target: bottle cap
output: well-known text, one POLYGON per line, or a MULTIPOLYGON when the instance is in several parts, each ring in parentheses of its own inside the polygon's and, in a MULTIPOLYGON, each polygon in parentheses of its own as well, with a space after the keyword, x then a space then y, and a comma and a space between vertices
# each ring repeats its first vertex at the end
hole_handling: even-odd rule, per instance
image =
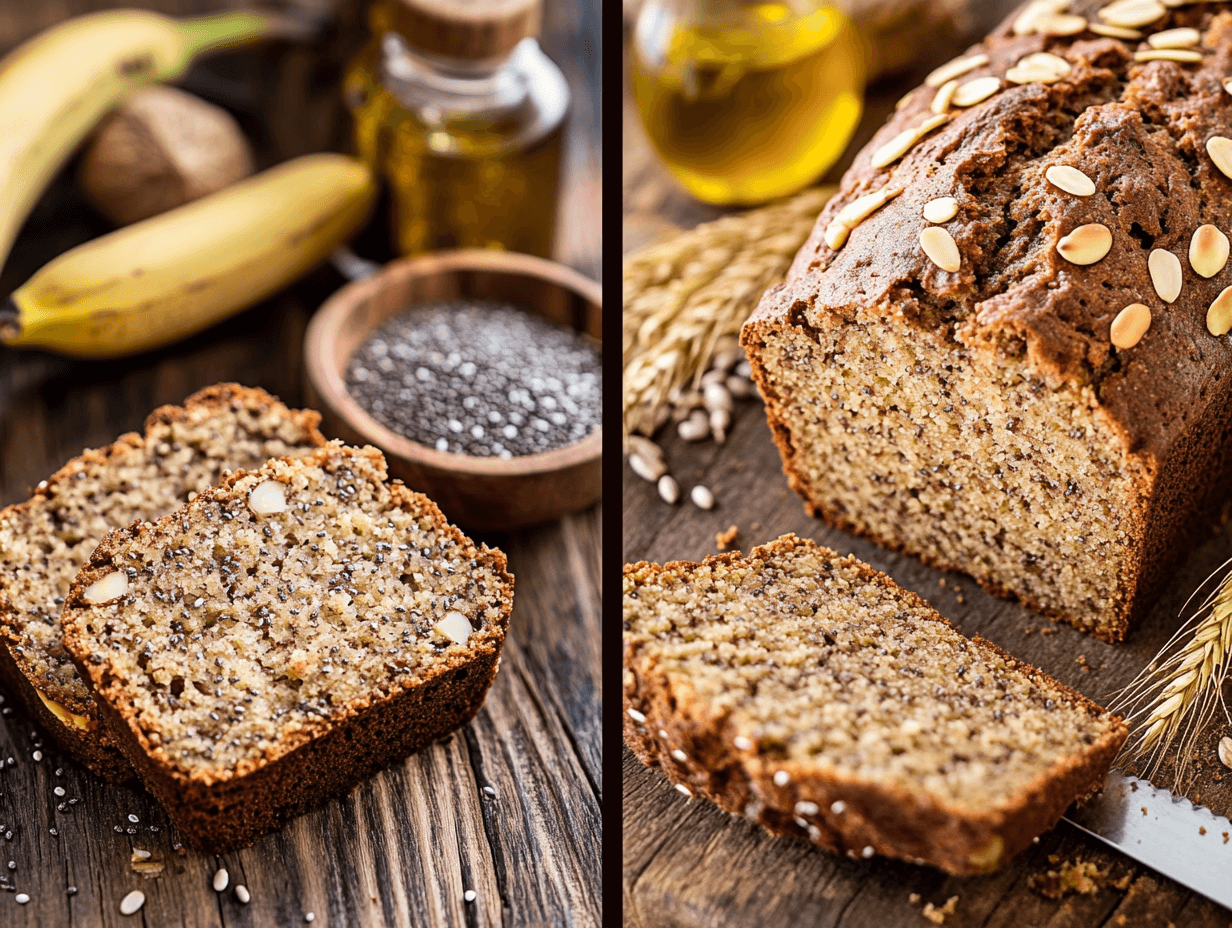
POLYGON ((542 0, 395 0, 389 5, 390 27, 402 35, 409 45, 420 51, 443 57, 468 60, 481 60, 501 57, 508 54, 523 38, 539 35, 542 0))

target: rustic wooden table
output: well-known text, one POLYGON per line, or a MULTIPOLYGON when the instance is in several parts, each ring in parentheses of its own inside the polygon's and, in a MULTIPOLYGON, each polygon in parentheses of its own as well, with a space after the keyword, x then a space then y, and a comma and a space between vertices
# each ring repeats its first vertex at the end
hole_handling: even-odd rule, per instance
MULTIPOLYGON (((538 529, 482 539, 505 550, 517 581, 516 601, 500 673, 478 718, 444 744, 433 746, 247 849, 218 857, 175 850, 176 836, 158 805, 142 791, 111 787, 88 774, 35 729, 11 698, 0 709, 0 913, 0 926, 120 925, 302 925, 311 911, 317 925, 598 925, 601 900, 600 507, 538 529), (252 893, 250 904, 211 889, 212 875, 222 865, 252 893), (129 866, 135 849, 147 850, 166 863, 159 876, 145 879, 129 866), (138 917, 120 916, 119 900, 138 887, 148 898, 138 917), (16 891, 31 896, 25 907, 15 901, 16 891)), ((324 268, 286 293, 178 346, 122 362, 86 363, 0 349, 0 506, 21 500, 32 486, 77 453, 139 426, 150 411, 216 381, 233 380, 264 387, 293 405, 301 402, 300 343, 309 316, 342 279, 324 268)), ((592 277, 599 277, 599 0, 579 3, 549 0, 543 45, 567 73, 574 95, 558 258, 592 277)), ((342 58, 332 48, 316 55, 299 48, 270 60, 222 59, 189 81, 241 110, 245 126, 262 143, 265 162, 309 145, 284 114, 305 111, 305 100, 272 111, 263 104, 281 89, 315 81, 322 113, 332 112, 326 86, 337 76, 319 61, 342 58), (275 78, 269 87, 252 86, 264 74, 275 78)), ((63 177, 38 206, 0 280, 5 295, 47 259, 103 230, 63 177)), ((301 131, 330 132, 315 122, 301 131)))
MULTIPOLYGON (((658 771, 643 767, 623 745, 623 903, 627 927, 798 925, 867 928, 925 925, 922 905, 959 897, 946 926, 1000 928, 1083 926, 1228 926, 1232 913, 1123 856, 1063 822, 1002 871, 982 878, 955 878, 933 869, 882 859, 858 862, 831 855, 802 841, 778 839, 704 801, 685 799, 658 771), (1097 892, 1050 899, 1027 886, 1030 877, 1078 860, 1093 862, 1110 877, 1097 892)), ((670 428, 658 435, 685 502, 670 507, 625 465, 622 515, 624 561, 698 560, 717 551, 715 535, 734 525, 740 530, 736 547, 744 551, 790 532, 857 556, 923 596, 967 635, 979 634, 1098 701, 1127 683, 1164 644, 1189 593, 1232 553, 1232 524, 1191 554, 1145 624, 1123 645, 1110 646, 985 593, 969 578, 943 573, 810 518, 787 484, 759 402, 739 403, 726 445, 685 443, 670 428), (712 489, 718 504, 707 513, 687 503, 689 487, 699 482, 712 489)), ((672 229, 689 227, 721 213, 689 198, 655 159, 627 93, 624 104, 624 248, 626 252, 672 229)), ((1190 796, 1223 815, 1232 814, 1232 776, 1216 780, 1221 768, 1214 758, 1218 727, 1212 726, 1198 745, 1203 767, 1190 796)), ((869 138, 904 91, 920 81, 918 74, 870 92, 867 111, 848 158, 869 138)), ((827 179, 838 180, 844 164, 827 179)))

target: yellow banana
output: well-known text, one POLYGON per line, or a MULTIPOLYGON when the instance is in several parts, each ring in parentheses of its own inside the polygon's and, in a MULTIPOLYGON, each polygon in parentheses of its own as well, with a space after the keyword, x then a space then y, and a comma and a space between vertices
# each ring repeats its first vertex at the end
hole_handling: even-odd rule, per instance
POLYGON ((15 346, 39 347, 80 358, 113 358, 160 347, 201 330, 275 292, 320 262, 364 221, 376 192, 373 178, 363 163, 344 155, 325 153, 299 157, 196 201, 90 241, 52 260, 10 296, 9 307, 0 309, 0 341, 15 346))
POLYGON ((7 257, 17 233, 40 195, 71 153, 105 114, 139 88, 180 77, 198 54, 208 50, 254 40, 267 33, 272 23, 268 16, 251 12, 236 12, 179 20, 139 10, 119 10, 80 16, 35 36, 0 61, 0 265, 7 257))

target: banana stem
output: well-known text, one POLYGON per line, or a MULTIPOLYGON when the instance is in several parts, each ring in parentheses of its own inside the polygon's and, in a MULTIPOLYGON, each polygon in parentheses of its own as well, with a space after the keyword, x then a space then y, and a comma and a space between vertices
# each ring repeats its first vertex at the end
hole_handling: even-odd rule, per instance
POLYGON ((248 44, 267 36, 271 27, 271 20, 267 15, 253 11, 236 11, 177 20, 178 26, 184 38, 185 66, 198 55, 216 49, 248 44))
POLYGON ((20 313, 16 303, 10 297, 5 300, 4 305, 0 306, 0 343, 11 341, 19 336, 21 332, 20 313))

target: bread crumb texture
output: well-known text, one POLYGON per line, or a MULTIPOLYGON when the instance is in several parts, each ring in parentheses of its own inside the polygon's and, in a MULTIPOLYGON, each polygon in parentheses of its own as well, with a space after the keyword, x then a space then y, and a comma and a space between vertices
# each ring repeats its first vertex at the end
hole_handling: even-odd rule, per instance
POLYGON ((158 766, 205 783, 241 778, 364 710, 452 671, 460 681, 473 661, 490 663, 480 696, 490 683, 507 624, 513 587, 501 552, 476 545, 447 523, 431 500, 387 479, 385 460, 376 449, 331 444, 304 459, 271 461, 253 473, 237 473, 167 518, 110 534, 77 579, 65 612, 65 645, 126 731, 129 752, 133 741, 158 766), (128 580, 119 598, 91 604, 91 588, 120 573, 128 580))
POLYGON ((61 608, 75 575, 109 530, 164 516, 217 482, 228 471, 258 467, 271 457, 304 455, 323 444, 316 412, 291 410, 262 390, 222 383, 192 395, 182 407, 164 406, 150 416, 143 434, 127 433, 109 447, 82 453, 40 486, 28 501, 0 511, 0 636, 21 671, 44 696, 77 713, 93 716, 94 704, 61 642, 61 608))
MULTIPOLYGON (((1013 28, 1017 14, 969 54, 966 80, 1005 77, 1043 52, 1059 70, 1050 81, 1003 82, 995 94, 953 116, 886 169, 872 165, 876 148, 927 116, 937 91, 919 87, 858 156, 797 256, 785 284, 769 290, 741 335, 790 481, 816 516, 947 569, 966 571, 986 587, 1108 640, 1119 640, 1146 610, 1208 508, 1226 494, 1232 454, 1226 411, 1232 392, 1232 341, 1208 328, 1208 310, 1232 280, 1225 268, 1208 279, 1191 267, 1191 239, 1204 224, 1228 229, 1232 182, 1207 152, 1210 139, 1232 135, 1232 96, 1224 88, 1232 46, 1232 14, 1224 5, 1150 4, 1143 38, 1177 26, 1198 30, 1197 61, 1138 60, 1139 40, 1013 28), (918 245, 919 235, 937 230, 923 215, 925 205, 952 197, 958 209, 944 224, 962 259, 956 271, 940 270, 918 245), (840 249, 826 243, 824 230, 855 202, 885 189, 903 191, 854 227, 840 249), (1110 251, 1095 263, 1078 265, 1063 257, 1065 238, 1084 226, 1110 233, 1110 251), (1150 327, 1114 345, 1113 322, 1135 303, 1147 306, 1150 327), (1065 189, 1079 173, 1095 191, 1065 189)), ((1066 11, 1096 24, 1106 0, 1073 0, 1066 11)))
POLYGON ((749 553, 712 556, 702 563, 636 564, 624 569, 625 735, 646 762, 661 764, 672 778, 768 826, 867 857, 876 852, 932 862, 956 873, 992 869, 1055 821, 1069 802, 1098 784, 1127 732, 1121 722, 1079 695, 985 642, 967 640, 920 599, 866 565, 790 535, 749 553))

